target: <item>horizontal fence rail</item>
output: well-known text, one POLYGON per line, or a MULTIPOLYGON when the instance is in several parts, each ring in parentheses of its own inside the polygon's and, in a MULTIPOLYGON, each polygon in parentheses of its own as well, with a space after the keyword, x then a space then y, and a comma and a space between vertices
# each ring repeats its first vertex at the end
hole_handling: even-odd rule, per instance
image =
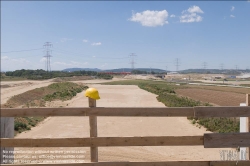
POLYGON ((127 108, 120 107, 122 108, 113 107, 107 108, 109 107, 98 107, 92 108, 82 107, 76 108, 78 107, 68 108, 1 108, 1 117, 17 117, 40 116, 122 116, 126 117, 130 116, 137 117, 187 117, 243 117, 250 117, 250 106, 245 107, 180 107, 171 108, 167 107, 159 108, 154 107, 152 108, 133 108, 125 107, 127 108))
POLYGON ((155 137, 151 136, 145 137, 102 137, 80 138, 47 138, 35 139, 19 138, 13 139, 5 138, 1 138, 1 147, 89 147, 93 146, 97 147, 116 146, 193 146, 204 145, 205 148, 218 148, 241 147, 246 147, 250 146, 250 133, 228 133, 224 134, 216 133, 210 133, 208 134, 204 134, 204 136, 159 136, 155 137))
MULTIPOLYGON (((248 166, 250 165, 250 161, 164 161, 160 162, 101 162, 81 163, 72 163, 48 164, 40 164, 38 165, 41 166, 65 166, 248 166)), ((13 166, 37 166, 38 164, 16 164, 13 166)), ((12 166, 14 165, 12 164, 6 164, 3 166, 12 166)))
POLYGON ((1 146, 6 147, 85 147, 96 146, 100 147, 109 146, 186 146, 203 145, 203 136, 160 136, 158 137, 102 137, 80 138, 58 138, 52 139, 48 138, 36 139, 8 139, 2 138, 1 141, 1 146))
POLYGON ((250 117, 250 107, 194 107, 195 115, 195 117, 250 117))
POLYGON ((230 147, 234 148, 241 147, 249 147, 250 145, 250 133, 248 132, 246 133, 226 133, 220 134, 218 133, 204 134, 204 148, 223 148, 230 147))

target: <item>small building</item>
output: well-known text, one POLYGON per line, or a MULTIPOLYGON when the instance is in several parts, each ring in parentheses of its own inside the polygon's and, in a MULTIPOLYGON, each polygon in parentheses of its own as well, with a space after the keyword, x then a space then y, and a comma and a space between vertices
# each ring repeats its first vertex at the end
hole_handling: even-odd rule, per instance
POLYGON ((230 76, 227 78, 236 79, 236 76, 230 76))

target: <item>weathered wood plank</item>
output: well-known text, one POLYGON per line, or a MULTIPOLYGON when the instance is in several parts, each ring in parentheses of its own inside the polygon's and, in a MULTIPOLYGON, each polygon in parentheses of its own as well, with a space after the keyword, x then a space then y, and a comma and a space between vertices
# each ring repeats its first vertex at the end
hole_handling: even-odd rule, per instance
MULTIPOLYGON (((161 162, 111 162, 85 163, 71 163, 51 164, 40 164, 38 165, 41 166, 56 166, 60 165, 65 166, 236 166, 234 165, 241 166, 248 166, 250 165, 250 161, 163 161, 161 162)), ((37 166, 38 164, 15 164, 15 166, 37 166)), ((4 166, 13 166, 13 164, 7 164, 4 166)))
POLYGON ((204 134, 204 147, 207 148, 219 148, 240 147, 249 147, 250 145, 250 133, 211 133, 209 134, 204 134))
MULTIPOLYGON (((209 161, 166 161, 164 162, 108 162, 90 163, 75 163, 65 164, 61 164, 59 165, 66 166, 210 166, 209 163, 209 161)), ((55 166, 60 164, 39 164, 39 166, 55 166)), ((21 164, 15 164, 15 166, 27 166, 28 165, 21 164)), ((34 164, 33 164, 29 164, 28 166, 38 166, 34 164)), ((12 165, 5 165, 8 166, 14 166, 12 165)))
MULTIPOLYGON (((97 137, 97 116, 89 116, 90 133, 90 137, 97 137)), ((98 147, 94 146, 91 146, 90 149, 90 154, 91 162, 98 162, 98 147)), ((91 108, 95 108, 96 106, 96 100, 92 99, 93 98, 88 98, 89 102, 89 107, 91 108)))
POLYGON ((210 166, 250 166, 250 161, 210 161, 210 166))
POLYGON ((204 137, 202 136, 160 136, 156 137, 152 136, 153 137, 106 137, 78 138, 47 138, 35 139, 21 138, 9 139, 5 138, 1 139, 1 147, 89 147, 94 146, 98 147, 113 146, 180 146, 203 145, 204 143, 203 144, 204 137))
POLYGON ((195 117, 250 117, 250 107, 194 107, 195 117))
POLYGON ((112 108, 104 107, 87 108, 81 107, 76 107, 70 108, 66 107, 68 108, 5 108, 1 109, 1 116, 4 117, 16 117, 37 116, 88 116, 92 115, 97 116, 134 116, 149 117, 147 116, 156 117, 166 117, 170 116, 177 117, 181 117, 194 116, 194 112, 193 108, 188 107, 186 108, 169 108, 165 107, 161 108, 130 108, 128 107, 124 108, 120 108, 110 107, 112 108))
MULTIPOLYGON (((1 117, 0 120, 0 129, 1 127, 0 134, 0 138, 14 138, 14 118, 12 117, 4 117, 6 118, 1 117)), ((3 151, 9 151, 10 153, 9 155, 12 156, 14 156, 13 153, 11 153, 14 149, 13 147, 1 147, 0 150, 0 164, 3 164, 4 162, 2 161, 5 160, 5 164, 6 163, 11 163, 11 160, 13 160, 13 158, 6 158, 4 159, 3 157, 3 153, 4 155, 3 151)))
MULTIPOLYGON (((250 94, 246 94, 246 106, 250 106, 250 94)), ((247 127, 247 131, 250 132, 250 116, 248 116, 247 121, 247 125, 246 123, 247 127)), ((250 147, 247 147, 247 151, 248 153, 246 158, 248 159, 246 160, 250 160, 250 147)))

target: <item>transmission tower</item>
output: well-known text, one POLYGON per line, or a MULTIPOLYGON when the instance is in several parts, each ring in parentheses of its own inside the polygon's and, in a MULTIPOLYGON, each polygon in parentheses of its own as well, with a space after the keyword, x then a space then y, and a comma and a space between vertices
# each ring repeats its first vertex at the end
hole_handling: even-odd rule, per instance
POLYGON ((220 65, 220 69, 223 70, 224 68, 224 64, 222 62, 220 65))
POLYGON ((235 65, 236 72, 238 69, 238 65, 235 65))
POLYGON ((176 73, 179 69, 180 63, 179 65, 180 62, 178 58, 177 57, 175 62, 176 64, 176 73))
POLYGON ((207 63, 205 62, 203 62, 203 68, 206 69, 207 65, 207 63))
POLYGON ((131 69, 134 70, 134 66, 135 62, 134 57, 137 56, 133 53, 132 53, 129 55, 131 59, 130 63, 131 65, 131 69))
POLYGON ((44 69, 48 71, 46 72, 50 72, 51 70, 50 61, 50 57, 52 57, 51 54, 52 54, 52 50, 50 49, 54 46, 49 42, 46 42, 43 46, 45 52, 45 56, 44 57, 46 58, 45 65, 46 69, 44 69))

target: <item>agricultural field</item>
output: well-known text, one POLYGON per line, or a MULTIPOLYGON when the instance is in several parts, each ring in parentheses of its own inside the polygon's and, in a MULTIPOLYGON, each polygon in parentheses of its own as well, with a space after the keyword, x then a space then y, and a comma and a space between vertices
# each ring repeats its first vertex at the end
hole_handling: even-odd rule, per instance
POLYGON ((202 102, 206 102, 210 103, 214 105, 223 106, 238 106, 241 104, 239 103, 244 103, 246 99, 246 95, 245 94, 232 92, 224 91, 213 90, 205 89, 188 88, 186 89, 177 89, 175 90, 178 95, 185 96, 202 102))
POLYGON ((248 88, 232 87, 228 87, 212 86, 196 85, 186 85, 182 88, 187 88, 202 89, 217 91, 226 92, 238 93, 245 94, 250 94, 250 89, 248 88))

